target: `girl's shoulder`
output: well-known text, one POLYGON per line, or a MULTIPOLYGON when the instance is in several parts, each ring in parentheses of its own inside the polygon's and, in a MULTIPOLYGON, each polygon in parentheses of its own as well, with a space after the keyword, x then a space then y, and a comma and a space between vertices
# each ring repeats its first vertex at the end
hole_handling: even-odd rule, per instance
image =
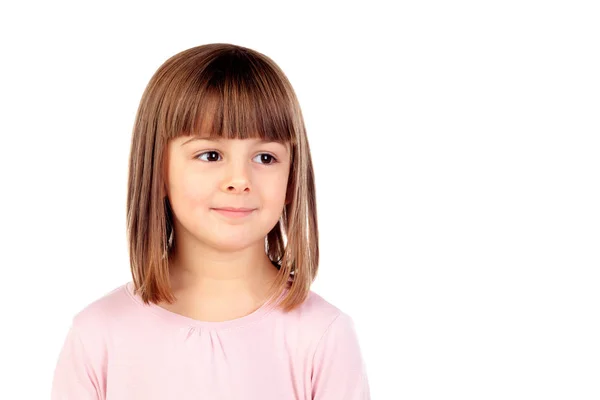
POLYGON ((104 329, 122 317, 126 317, 128 313, 133 311, 132 303, 127 290, 127 282, 112 289, 81 308, 73 317, 73 324, 79 332, 97 332, 104 329))
POLYGON ((312 290, 311 290, 304 302, 291 311, 286 315, 280 311, 281 316, 286 319, 286 323, 297 326, 300 331, 303 331, 307 334, 314 334, 319 335, 327 331, 332 324, 337 320, 337 325, 345 325, 349 327, 353 325, 353 320, 351 316, 339 307, 323 296, 312 290), (310 329, 311 332, 305 332, 310 329))

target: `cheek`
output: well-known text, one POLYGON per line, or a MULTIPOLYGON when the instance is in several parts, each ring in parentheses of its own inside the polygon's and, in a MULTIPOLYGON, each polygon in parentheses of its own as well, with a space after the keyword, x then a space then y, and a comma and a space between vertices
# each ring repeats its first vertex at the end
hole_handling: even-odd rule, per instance
POLYGON ((282 206, 285 201, 285 197, 287 188, 287 175, 281 175, 275 179, 267 186, 263 188, 262 193, 263 197, 263 201, 272 207, 277 206, 277 207, 282 206))
POLYGON ((184 176, 180 183, 178 195, 187 208, 195 208, 199 206, 208 206, 208 201, 211 190, 210 189, 210 184, 207 179, 198 179, 192 176, 184 176))

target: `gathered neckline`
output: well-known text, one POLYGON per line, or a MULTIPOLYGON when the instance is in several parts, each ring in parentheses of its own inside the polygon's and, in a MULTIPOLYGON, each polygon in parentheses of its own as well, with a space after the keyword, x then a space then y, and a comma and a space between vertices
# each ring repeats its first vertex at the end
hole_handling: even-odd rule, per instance
POLYGON ((256 322, 260 320, 273 310, 281 299, 289 289, 285 290, 277 301, 270 301, 268 300, 257 309, 249 314, 238 318, 222 321, 204 321, 185 316, 166 309, 154 303, 145 304, 139 294, 135 294, 133 281, 130 281, 124 285, 125 291, 138 305, 149 311, 170 322, 178 325, 182 327, 188 327, 199 328, 205 330, 219 330, 240 328, 256 322))

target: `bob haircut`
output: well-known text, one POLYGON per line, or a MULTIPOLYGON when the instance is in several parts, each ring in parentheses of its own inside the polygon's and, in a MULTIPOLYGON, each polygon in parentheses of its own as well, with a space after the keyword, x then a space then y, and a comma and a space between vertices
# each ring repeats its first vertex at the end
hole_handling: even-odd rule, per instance
POLYGON ((266 236, 265 249, 267 255, 279 272, 270 290, 271 297, 280 300, 279 306, 286 312, 292 310, 306 299, 318 271, 319 247, 314 175, 310 151, 300 106, 292 86, 283 72, 269 57, 248 48, 226 43, 213 43, 190 48, 172 56, 152 76, 142 96, 133 127, 128 175, 126 227, 131 270, 135 290, 146 303, 175 302, 169 279, 169 268, 174 240, 173 215, 166 190, 165 157, 168 141, 173 138, 203 134, 230 139, 258 138, 282 143, 288 146, 291 158, 285 206, 279 221, 266 236), (285 297, 281 297, 286 288, 289 289, 285 297))

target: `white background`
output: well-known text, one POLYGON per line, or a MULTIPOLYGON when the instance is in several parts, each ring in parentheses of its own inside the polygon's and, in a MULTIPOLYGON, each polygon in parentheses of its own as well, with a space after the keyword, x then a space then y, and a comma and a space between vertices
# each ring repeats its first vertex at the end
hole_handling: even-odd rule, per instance
POLYGON ((0 167, 2 187, 0 393, 2 399, 48 399, 53 370, 71 319, 81 308, 130 279, 125 236, 125 202, 129 146, 135 113, 144 88, 159 65, 175 53, 200 44, 226 42, 249 47, 268 55, 283 69, 297 92, 304 114, 316 175, 322 259, 314 290, 354 318, 368 369, 372 399, 600 399, 600 123, 600 14, 592 1, 515 1, 458 1, 274 3, 258 2, 76 2, 9 2, 0 9, 1 71, 0 167))

